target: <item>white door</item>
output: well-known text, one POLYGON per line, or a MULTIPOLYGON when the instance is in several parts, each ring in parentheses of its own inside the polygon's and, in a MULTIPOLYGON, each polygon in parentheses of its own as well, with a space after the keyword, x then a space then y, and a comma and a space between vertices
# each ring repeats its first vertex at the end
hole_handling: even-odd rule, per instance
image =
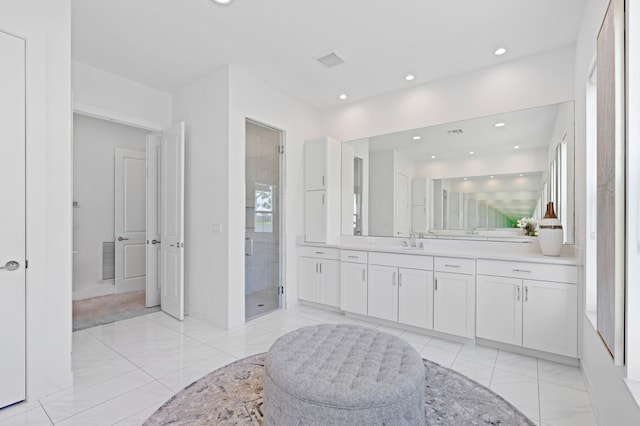
POLYGON ((318 278, 320 261, 316 258, 298 257, 298 295, 299 299, 314 302, 318 302, 320 298, 319 291, 319 276, 318 278))
POLYGON ((397 321, 398 317, 398 302, 397 279, 398 269, 394 267, 374 265, 369 265, 368 295, 368 315, 378 318, 385 319, 391 321, 397 321))
POLYGON ((433 272, 421 270, 406 269, 400 268, 399 273, 398 282, 399 286, 398 305, 398 322, 422 328, 433 329, 433 272))
POLYGON ((322 260, 320 263, 320 285, 320 303, 331 306, 340 307, 341 292, 340 277, 340 261, 334 260, 322 260))
POLYGON ((306 141, 304 145, 305 161, 305 166, 304 170, 305 176, 305 190, 322 190, 327 189, 327 171, 328 165, 327 161, 328 141, 325 139, 314 140, 306 141))
POLYGON ((342 144, 342 153, 341 157, 342 165, 341 171, 342 175, 341 184, 341 235, 354 235, 354 168, 355 150, 353 146, 346 144, 342 144))
POLYGON ((434 330, 465 337, 473 338, 475 330, 475 306, 474 279, 473 275, 457 274, 438 272, 435 274, 434 289, 434 330))
POLYGON ((528 348, 559 354, 571 357, 577 357, 577 286, 573 284, 524 280, 523 321, 523 345, 528 348))
POLYGON ((409 179, 406 175, 399 173, 396 174, 395 217, 395 236, 409 236, 410 230, 410 218, 409 195, 410 197, 409 188, 409 179))
POLYGON ((115 222, 114 226, 115 236, 115 290, 117 294, 145 289, 146 281, 146 269, 145 265, 146 251, 145 239, 146 235, 146 152, 135 151, 116 148, 115 153, 115 222))
POLYGON ((26 248, 25 235, 25 44, 23 39, 0 32, 0 56, 2 64, 0 68, 0 142, 2 149, 0 156, 0 182, 2 182, 2 201, 0 205, 0 279, 0 341, 2 345, 0 352, 0 408, 24 400, 26 375, 25 358, 25 255, 26 248))
POLYGON ((343 262, 341 266, 342 273, 341 278, 341 308, 343 311, 356 313, 358 314, 367 315, 367 265, 354 263, 343 262))
POLYGON ((478 275, 476 291, 476 336, 487 339, 519 346, 522 345, 522 301, 523 295, 522 280, 513 278, 486 276, 478 275))
POLYGON ((159 258, 161 241, 160 234, 159 207, 160 197, 160 182, 161 138, 157 135, 148 135, 146 143, 146 163, 147 167, 146 184, 146 290, 146 306, 151 307, 159 305, 160 301, 159 258))
POLYGON ((161 254, 160 258, 161 300, 161 306, 162 310, 180 320, 184 319, 184 160, 185 127, 183 121, 164 132, 162 138, 161 169, 161 210, 160 214, 161 230, 161 254))

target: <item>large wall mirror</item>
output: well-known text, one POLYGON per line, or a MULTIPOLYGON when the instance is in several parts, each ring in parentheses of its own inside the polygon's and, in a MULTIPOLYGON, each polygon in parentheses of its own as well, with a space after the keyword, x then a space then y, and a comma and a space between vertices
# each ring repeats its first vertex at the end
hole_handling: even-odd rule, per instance
POLYGON ((342 235, 408 237, 412 234, 432 235, 522 237, 524 232, 517 227, 518 220, 526 218, 540 219, 544 214, 547 201, 553 201, 565 233, 564 242, 574 244, 574 102, 551 105, 344 142, 342 146, 342 235))

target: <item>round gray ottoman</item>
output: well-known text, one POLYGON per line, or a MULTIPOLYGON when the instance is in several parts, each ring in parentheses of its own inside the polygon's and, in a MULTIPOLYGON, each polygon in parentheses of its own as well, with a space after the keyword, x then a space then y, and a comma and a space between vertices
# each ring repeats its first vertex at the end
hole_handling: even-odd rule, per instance
POLYGON ((300 328, 277 339, 268 352, 265 362, 264 395, 264 406, 265 425, 424 425, 425 370, 420 356, 409 344, 394 336, 369 328, 352 325, 331 325, 327 324, 300 328))

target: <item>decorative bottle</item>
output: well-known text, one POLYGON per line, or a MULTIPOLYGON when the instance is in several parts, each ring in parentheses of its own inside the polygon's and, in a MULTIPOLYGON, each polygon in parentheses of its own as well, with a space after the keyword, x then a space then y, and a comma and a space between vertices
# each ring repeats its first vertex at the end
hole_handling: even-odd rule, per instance
POLYGON ((537 235, 542 254, 546 256, 559 256, 563 245, 563 231, 561 223, 555 212, 553 202, 548 202, 546 213, 540 223, 537 235))

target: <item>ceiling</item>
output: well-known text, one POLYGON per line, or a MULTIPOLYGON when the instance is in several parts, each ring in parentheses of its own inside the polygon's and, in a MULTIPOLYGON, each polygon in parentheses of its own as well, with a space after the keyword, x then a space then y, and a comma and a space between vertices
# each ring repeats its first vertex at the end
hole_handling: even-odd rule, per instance
POLYGON ((448 0, 411 0, 393 1, 371 0, 236 0, 230 6, 221 6, 207 0, 72 0, 72 55, 75 60, 163 91, 171 92, 216 68, 230 64, 317 109, 323 109, 423 84, 430 81, 573 44, 576 40, 585 0, 448 0), (313 59, 333 51, 346 61, 329 70, 313 59), (499 57, 492 52, 503 45, 509 52, 499 57), (417 77, 409 83, 403 79, 408 72, 417 77), (345 102, 337 98, 342 92, 349 95, 345 102))

